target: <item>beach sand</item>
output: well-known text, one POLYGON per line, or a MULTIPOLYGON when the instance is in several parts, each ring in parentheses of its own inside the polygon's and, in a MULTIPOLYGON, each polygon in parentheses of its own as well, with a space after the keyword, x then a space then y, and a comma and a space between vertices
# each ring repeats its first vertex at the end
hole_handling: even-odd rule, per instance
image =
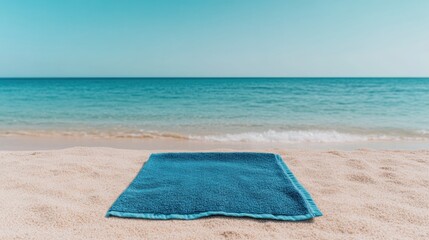
MULTIPOLYGON (((60 150, 32 151, 0 151, 0 158, 0 239, 213 239, 429 239, 429 150, 405 151, 361 150, 348 151, 269 150, 279 153, 303 185, 308 189, 324 215, 311 221, 297 222, 287 222, 244 218, 212 217, 189 221, 183 220, 154 220, 105 218, 105 213, 121 192, 128 186, 152 151, 129 150, 97 147, 76 147, 60 150)), ((232 151, 232 149, 217 149, 217 151, 232 151)))

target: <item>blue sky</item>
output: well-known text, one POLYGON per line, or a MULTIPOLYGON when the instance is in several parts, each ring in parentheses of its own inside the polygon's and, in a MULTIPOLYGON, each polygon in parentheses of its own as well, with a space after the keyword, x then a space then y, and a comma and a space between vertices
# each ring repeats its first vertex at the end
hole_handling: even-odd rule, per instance
POLYGON ((81 76, 183 76, 300 76, 304 77, 319 76, 429 76, 429 0, 406 1, 402 0, 249 0, 124 0, 71 0, 67 1, 49 0, 0 0, 0 77, 81 76))

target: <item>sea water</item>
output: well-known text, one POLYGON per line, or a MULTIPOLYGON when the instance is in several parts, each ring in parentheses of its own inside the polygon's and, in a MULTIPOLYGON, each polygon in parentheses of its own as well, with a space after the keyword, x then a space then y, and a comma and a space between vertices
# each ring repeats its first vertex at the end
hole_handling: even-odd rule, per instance
POLYGON ((326 142, 425 140, 429 140, 429 78, 33 78, 19 79, 0 79, 0 136, 19 135, 49 135, 98 136, 110 138, 166 138, 186 140, 191 139, 215 142, 277 142, 281 143, 326 142))

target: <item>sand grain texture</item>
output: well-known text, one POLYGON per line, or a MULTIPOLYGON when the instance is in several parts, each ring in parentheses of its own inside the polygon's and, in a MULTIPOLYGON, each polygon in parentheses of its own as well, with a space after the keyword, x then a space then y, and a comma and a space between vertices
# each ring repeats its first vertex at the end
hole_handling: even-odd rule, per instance
POLYGON ((126 188, 149 155, 148 151, 125 150, 106 148, 89 148, 78 147, 61 150, 0 152, 0 204, 1 208, 0 221, 0 239, 119 239, 123 238, 158 239, 367 239, 429 239, 429 151, 372 151, 368 150, 348 151, 304 151, 300 150, 286 151, 278 151, 299 180, 310 192, 324 215, 311 221, 301 222, 288 222, 220 217, 205 218, 191 221, 175 220, 144 220, 113 218, 104 218, 105 213, 121 192, 126 188))

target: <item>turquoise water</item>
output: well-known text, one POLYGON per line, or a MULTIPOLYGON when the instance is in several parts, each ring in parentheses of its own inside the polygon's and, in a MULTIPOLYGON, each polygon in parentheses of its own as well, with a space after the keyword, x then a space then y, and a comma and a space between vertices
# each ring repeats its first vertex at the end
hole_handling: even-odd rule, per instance
POLYGON ((81 79, 0 79, 0 135, 47 135, 51 134, 68 135, 92 135, 106 137, 198 139, 208 141, 261 142, 332 142, 386 140, 429 140, 429 78, 376 78, 259 78, 255 79, 237 78, 227 78, 205 79, 201 78, 151 79, 81 79))

